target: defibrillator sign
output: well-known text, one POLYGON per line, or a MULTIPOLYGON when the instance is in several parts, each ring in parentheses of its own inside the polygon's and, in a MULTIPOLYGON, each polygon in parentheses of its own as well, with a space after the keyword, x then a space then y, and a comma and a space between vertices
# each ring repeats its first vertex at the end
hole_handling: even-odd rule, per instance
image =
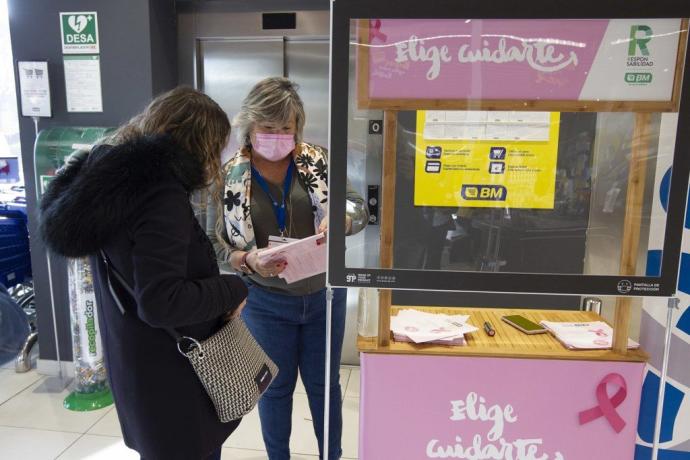
POLYGON ((62 41, 62 50, 63 54, 99 54, 98 28, 96 12, 60 12, 60 21, 62 41))

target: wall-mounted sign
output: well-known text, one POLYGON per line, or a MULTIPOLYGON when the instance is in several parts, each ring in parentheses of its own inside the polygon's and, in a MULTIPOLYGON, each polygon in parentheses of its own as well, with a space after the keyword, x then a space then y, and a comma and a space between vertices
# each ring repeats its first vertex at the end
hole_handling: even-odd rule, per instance
POLYGON ((63 54, 97 54, 100 52, 99 45, 97 16, 97 12, 60 12, 60 18, 62 49, 63 54))
POLYGON ((103 112, 100 69, 100 60, 98 55, 76 55, 74 56, 64 56, 64 64, 67 107, 67 112, 103 112))
POLYGON ((362 96, 366 99, 439 99, 555 101, 671 101, 674 97, 679 38, 682 29, 680 19, 503 20, 413 19, 378 19, 369 21, 368 65, 369 69, 368 94, 362 96))
POLYGON ((414 205, 421 206, 553 209, 554 203, 560 124, 560 114, 544 112, 417 111, 414 205))
POLYGON ((52 117, 50 94, 50 90, 48 70, 48 63, 45 61, 18 61, 17 64, 21 97, 21 107, 23 116, 38 117, 52 117))

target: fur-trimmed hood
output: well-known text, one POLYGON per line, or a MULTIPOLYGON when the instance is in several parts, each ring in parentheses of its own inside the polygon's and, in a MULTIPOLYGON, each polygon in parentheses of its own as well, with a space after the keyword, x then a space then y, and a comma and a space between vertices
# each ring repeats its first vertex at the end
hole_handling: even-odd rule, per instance
POLYGON ((141 199, 155 186, 167 181, 177 181, 189 192, 205 186, 204 168, 199 158, 186 152, 168 136, 140 137, 116 146, 102 145, 95 147, 90 154, 72 158, 67 166, 61 169, 48 188, 40 204, 41 213, 39 227, 40 233, 49 248, 56 253, 69 257, 82 257, 95 253, 120 231, 137 209, 141 199))

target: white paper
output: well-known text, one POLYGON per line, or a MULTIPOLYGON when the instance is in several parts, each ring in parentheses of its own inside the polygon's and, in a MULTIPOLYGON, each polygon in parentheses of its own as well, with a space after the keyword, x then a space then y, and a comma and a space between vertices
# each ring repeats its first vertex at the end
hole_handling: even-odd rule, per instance
MULTIPOLYGON (((541 324, 569 349, 608 349, 612 348, 613 336, 613 329, 606 323, 601 321, 589 322, 561 322, 541 321, 541 324)), ((639 347, 638 343, 628 338, 628 348, 634 349, 639 347)))
POLYGON ((488 124, 486 127, 486 138, 492 140, 507 140, 508 131, 506 126, 501 124, 488 124))
POLYGON ((423 137, 426 139, 444 139, 444 124, 433 124, 426 122, 423 137))
POLYGON ((478 140, 485 138, 485 125, 481 124, 446 124, 444 136, 447 139, 478 140))
POLYGON ((512 112, 511 121, 515 122, 519 122, 539 124, 550 124, 550 112, 512 112))
POLYGON ((259 260, 263 262, 282 259, 288 262, 287 267, 278 276, 286 281, 288 284, 326 272, 327 248, 327 244, 325 244, 325 233, 319 233, 319 234, 306 238, 288 243, 278 245, 271 248, 260 250, 258 254, 259 260))
POLYGON ((268 244, 268 248, 272 248, 278 246, 289 243, 299 241, 299 239, 283 237, 279 236, 271 235, 269 235, 268 244))
POLYGON ((465 122, 482 123, 486 122, 488 112, 484 111, 446 111, 446 121, 457 122, 465 122))
POLYGON ((19 82, 21 94, 21 107, 23 116, 40 117, 52 117, 51 111, 50 90, 48 71, 48 63, 44 61, 19 61, 18 66, 19 82))
MULTIPOLYGON (((466 345, 466 342, 464 336, 454 338, 446 339, 440 339, 424 342, 426 344, 432 344, 452 346, 462 346, 466 345)), ((407 335, 394 333, 393 337, 396 342, 403 342, 416 343, 411 339, 407 335)))
POLYGON ((508 134, 511 139, 530 141, 549 141, 549 135, 550 127, 547 125, 521 124, 523 125, 511 125, 508 129, 508 134))
POLYGON ((67 112, 103 112, 100 69, 100 63, 99 56, 64 56, 64 62, 65 82, 66 86, 67 108, 67 112))
POLYGON ((444 132, 443 139, 467 139, 466 129, 466 125, 460 124, 445 124, 444 127, 444 132))
POLYGON ((470 113, 471 112, 465 111, 446 111, 444 119, 449 122, 466 122, 470 113))
POLYGON ((407 337, 412 341, 416 343, 424 343, 442 340, 453 341, 457 339, 464 338, 464 335, 478 330, 477 328, 467 323, 469 316, 465 315, 451 315, 427 313, 411 309, 400 310, 397 315, 391 318, 391 331, 395 334, 407 337))
POLYGON ((431 110, 426 112, 426 119, 427 121, 436 122, 442 122, 446 120, 446 112, 444 111, 435 111, 431 110))
POLYGON ((423 135, 425 139, 434 140, 493 140, 516 141, 548 141, 550 137, 550 112, 476 111, 427 111, 423 135))
POLYGON ((487 120, 490 122, 509 122, 513 120, 514 116, 514 112, 510 111, 493 111, 488 113, 487 120))

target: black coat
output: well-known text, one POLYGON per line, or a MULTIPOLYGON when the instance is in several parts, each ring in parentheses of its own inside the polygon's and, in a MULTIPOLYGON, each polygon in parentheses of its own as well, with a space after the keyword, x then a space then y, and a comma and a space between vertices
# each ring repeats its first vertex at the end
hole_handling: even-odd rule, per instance
POLYGON ((220 275, 211 243, 195 218, 189 199, 190 192, 205 185, 203 170, 199 160, 178 148, 168 137, 144 138, 113 147, 99 146, 85 159, 79 159, 59 173, 50 186, 41 203, 41 232, 51 250, 68 257, 92 256, 100 326, 108 375, 126 444, 148 460, 203 459, 220 446, 240 422, 220 423, 209 399, 187 359, 178 352, 175 341, 160 328, 173 327, 183 334, 202 340, 213 334, 222 324, 221 316, 235 309, 248 293, 244 283, 235 275, 220 275), (128 313, 121 314, 109 293, 103 264, 94 254, 102 247, 113 264, 134 289, 135 299, 117 289, 128 313))

